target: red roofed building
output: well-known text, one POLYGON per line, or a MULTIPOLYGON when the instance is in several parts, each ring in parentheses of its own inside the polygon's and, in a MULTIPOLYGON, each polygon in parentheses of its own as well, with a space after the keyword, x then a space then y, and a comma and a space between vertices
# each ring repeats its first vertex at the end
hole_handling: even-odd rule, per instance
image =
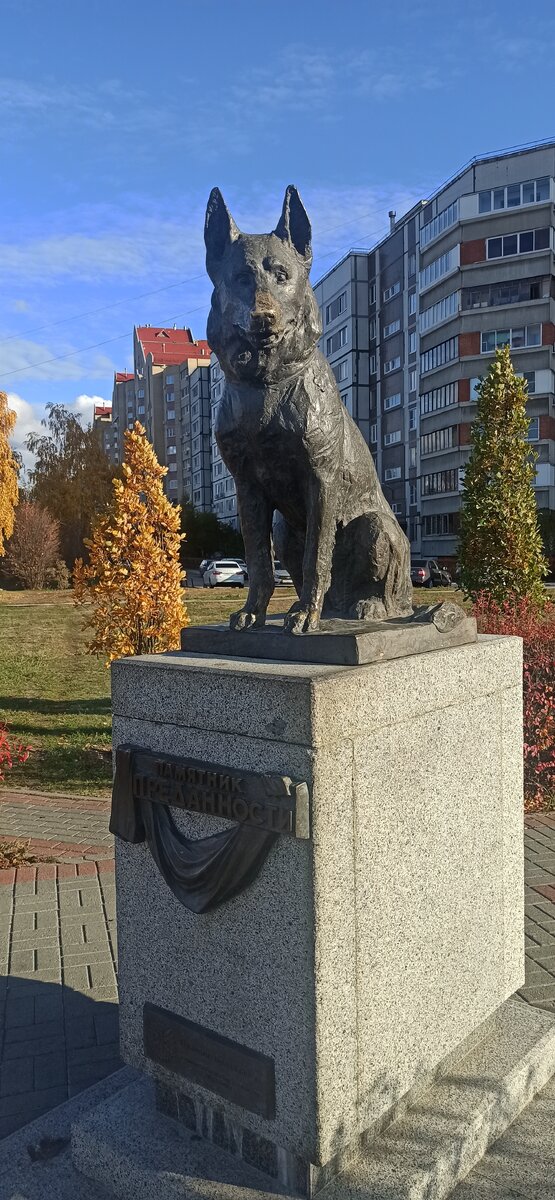
POLYGON ((134 383, 137 408, 136 417, 143 422, 149 439, 153 445, 159 462, 169 467, 164 484, 168 498, 180 502, 186 496, 200 509, 209 509, 211 501, 210 480, 210 413, 209 394, 210 348, 205 340, 195 340, 190 328, 148 326, 136 326, 134 333, 134 383), (192 385, 197 392, 192 406, 201 408, 200 421, 192 420, 190 376, 198 370, 209 387, 192 385), (202 485, 193 486, 192 463, 198 463, 197 475, 202 473, 202 485))
POLYGON ((189 328, 144 326, 135 328, 135 338, 140 343, 144 359, 150 354, 154 365, 159 366, 178 365, 189 359, 205 359, 208 363, 210 359, 210 348, 205 340, 195 341, 189 328))
POLYGON ((161 464, 168 468, 164 481, 165 492, 176 503, 189 498, 198 510, 211 510, 210 425, 210 347, 205 340, 195 340, 190 329, 185 327, 141 325, 135 327, 133 338, 133 372, 116 372, 114 378, 110 443, 109 450, 111 460, 118 465, 123 459, 123 435, 137 420, 141 422, 161 464))
POLYGON ((97 432, 99 438, 108 456, 111 457, 111 445, 112 439, 111 426, 112 410, 110 405, 95 405, 93 412, 93 427, 97 432))

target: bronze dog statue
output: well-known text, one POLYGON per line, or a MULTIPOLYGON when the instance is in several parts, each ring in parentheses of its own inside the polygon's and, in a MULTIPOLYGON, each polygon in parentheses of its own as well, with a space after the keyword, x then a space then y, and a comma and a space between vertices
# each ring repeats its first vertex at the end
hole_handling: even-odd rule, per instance
POLYGON ((410 545, 383 495, 369 448, 340 398, 335 378, 317 343, 322 331, 319 310, 308 278, 312 259, 310 222, 296 188, 288 186, 276 231, 267 235, 245 235, 238 230, 217 187, 210 193, 205 222, 206 265, 214 287, 206 335, 223 369, 227 385, 217 414, 216 437, 222 458, 235 480, 250 583, 245 606, 231 617, 232 629, 263 625, 274 584, 271 544, 272 531, 277 554, 290 573, 299 598, 285 617, 284 628, 295 635, 317 628, 321 615, 372 620, 411 615, 410 545))

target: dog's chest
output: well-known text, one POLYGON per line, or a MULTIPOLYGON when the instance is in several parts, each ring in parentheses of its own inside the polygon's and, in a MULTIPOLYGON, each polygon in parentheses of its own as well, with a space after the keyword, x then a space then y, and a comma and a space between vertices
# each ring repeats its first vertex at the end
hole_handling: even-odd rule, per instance
POLYGON ((269 457, 275 462, 276 454, 283 452, 302 437, 304 421, 295 387, 285 389, 250 390, 245 394, 231 397, 230 409, 227 422, 227 433, 250 450, 254 460, 269 457))

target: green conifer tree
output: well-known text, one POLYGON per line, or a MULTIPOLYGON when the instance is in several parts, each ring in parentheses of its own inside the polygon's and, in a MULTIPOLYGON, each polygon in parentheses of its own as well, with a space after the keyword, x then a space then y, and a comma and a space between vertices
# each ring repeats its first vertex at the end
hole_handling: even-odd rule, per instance
POLYGON ((489 370, 477 389, 477 414, 471 430, 471 453, 466 467, 462 497, 459 557, 461 586, 471 598, 483 591, 500 603, 511 597, 527 597, 540 603, 545 594, 542 579, 546 572, 533 488, 536 458, 527 439, 529 419, 526 412, 527 386, 523 378, 515 374, 508 346, 498 350, 489 370))

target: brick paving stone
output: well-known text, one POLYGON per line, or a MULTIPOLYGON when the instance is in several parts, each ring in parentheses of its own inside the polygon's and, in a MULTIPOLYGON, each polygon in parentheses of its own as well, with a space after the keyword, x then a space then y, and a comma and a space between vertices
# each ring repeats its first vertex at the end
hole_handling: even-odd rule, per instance
POLYGON ((0 830, 3 836, 30 838, 30 851, 57 860, 0 872, 0 966, 9 973, 0 983, 0 1138, 6 1135, 118 1068, 117 986, 114 959, 114 882, 113 839, 108 830, 109 802, 59 797, 39 797, 28 794, 0 793, 0 830))

